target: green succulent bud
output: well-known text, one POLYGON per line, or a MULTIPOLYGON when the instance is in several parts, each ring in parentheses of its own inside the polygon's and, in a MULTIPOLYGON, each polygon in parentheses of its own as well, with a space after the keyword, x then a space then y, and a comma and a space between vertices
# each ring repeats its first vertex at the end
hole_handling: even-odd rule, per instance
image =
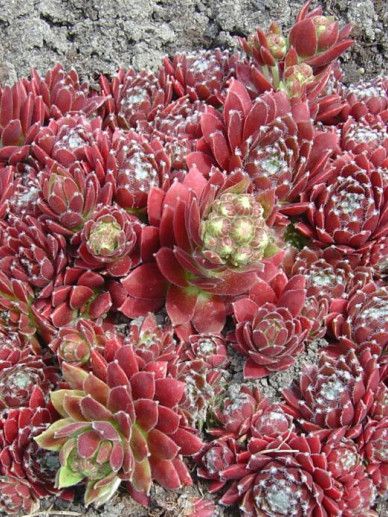
POLYGON ((114 221, 104 222, 106 221, 98 221, 92 228, 87 242, 88 246, 93 252, 96 255, 101 255, 110 254, 116 250, 119 245, 119 237, 122 232, 122 230, 118 223, 114 221))
POLYGON ((212 205, 206 217, 201 224, 201 235, 204 246, 204 251, 209 251, 218 256, 221 262, 230 267, 239 268, 248 266, 262 259, 270 242, 269 230, 265 223, 262 207, 253 194, 239 194, 227 192, 221 195, 212 205))

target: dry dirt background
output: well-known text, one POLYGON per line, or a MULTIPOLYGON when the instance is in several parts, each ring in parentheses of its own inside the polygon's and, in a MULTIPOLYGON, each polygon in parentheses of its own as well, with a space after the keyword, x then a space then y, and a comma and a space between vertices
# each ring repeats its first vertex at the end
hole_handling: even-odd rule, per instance
MULTIPOLYGON (((132 65, 138 68, 156 68, 164 55, 180 51, 190 51, 203 48, 230 47, 235 46, 235 36, 246 35, 258 25, 267 26, 269 19, 276 19, 284 26, 290 26, 302 1, 275 0, 44 0, 0 0, 0 82, 11 83, 34 67, 43 73, 56 62, 60 62, 66 67, 75 67, 83 79, 95 80, 100 72, 111 74, 120 66, 132 65)), ((386 0, 321 0, 326 14, 334 14, 344 22, 353 22, 356 42, 352 50, 344 57, 343 64, 349 83, 387 72, 388 42, 388 8, 386 0)), ((168 494, 159 488, 154 488, 150 510, 144 510, 120 494, 102 509, 85 511, 81 505, 73 504, 70 508, 57 501, 47 501, 38 517, 66 515, 69 510, 79 515, 114 517, 183 517, 188 514, 189 500, 198 490, 187 490, 181 494, 168 494), (44 509, 53 505, 60 513, 51 510, 48 514, 44 509)), ((295 368, 285 374, 276 375, 261 383, 262 389, 271 397, 276 396, 278 389, 289 383, 306 361, 314 361, 318 348, 317 344, 300 357, 295 368)), ((238 515, 234 512, 220 510, 219 515, 238 515)), ((380 508, 381 515, 388 516, 388 510, 380 508)), ((198 488, 206 495, 206 484, 198 488)))

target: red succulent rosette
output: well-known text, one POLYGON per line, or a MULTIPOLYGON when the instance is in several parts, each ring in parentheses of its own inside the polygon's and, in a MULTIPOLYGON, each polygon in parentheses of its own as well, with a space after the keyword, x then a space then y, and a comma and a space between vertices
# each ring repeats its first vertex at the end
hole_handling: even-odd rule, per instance
POLYGON ((348 260, 344 259, 339 254, 337 258, 322 250, 305 247, 299 253, 291 252, 286 258, 286 267, 288 275, 302 274, 306 280, 306 292, 307 296, 313 296, 319 298, 326 298, 331 302, 341 299, 345 300, 355 291, 361 288, 372 280, 373 276, 373 268, 365 266, 353 266, 348 260))
POLYGON ((289 43, 296 51, 300 60, 316 69, 321 69, 336 59, 347 49, 352 45, 352 40, 348 38, 352 28, 349 23, 340 30, 339 23, 332 17, 327 17, 322 15, 322 8, 318 7, 309 12, 309 7, 312 1, 310 0, 304 4, 298 15, 296 22, 292 27, 289 34, 289 43))
POLYGON ((44 113, 46 121, 51 118, 58 119, 66 115, 81 112, 86 116, 92 115, 105 101, 103 96, 93 95, 87 82, 80 83, 78 75, 75 69, 73 68, 66 72, 60 64, 56 64, 53 68, 48 70, 44 77, 40 76, 38 71, 34 69, 31 72, 31 80, 24 79, 23 84, 28 92, 32 92, 37 97, 42 99, 44 106, 44 113))
POLYGON ((87 150, 88 164, 96 173, 107 188, 113 188, 113 198, 119 206, 130 212, 143 214, 147 203, 148 194, 153 186, 166 188, 170 179, 170 158, 160 141, 152 136, 148 139, 132 131, 124 131, 117 128, 111 136, 104 132, 99 133, 96 139, 96 143, 87 150))
POLYGON ((152 121, 158 112, 166 106, 170 104, 172 97, 172 83, 161 69, 157 75, 144 70, 138 72, 131 68, 127 70, 121 68, 114 77, 110 80, 103 75, 99 78, 101 91, 106 100, 101 111, 105 126, 119 127, 125 129, 136 128, 139 121, 152 121))
POLYGON ((39 448, 32 438, 43 431, 54 419, 53 409, 46 404, 44 395, 39 387, 35 386, 26 407, 11 409, 4 413, 0 419, 0 472, 7 476, 14 477, 29 484, 33 493, 38 499, 51 494, 56 494, 66 499, 72 499, 72 492, 68 490, 61 493, 54 488, 54 480, 56 471, 59 466, 59 460, 53 453, 39 448))
POLYGON ((371 162, 384 168, 388 166, 388 134, 387 130, 388 112, 385 120, 378 116, 364 117, 361 121, 356 121, 350 116, 341 128, 341 134, 340 143, 343 150, 350 151, 355 155, 362 154, 366 154, 371 162))
POLYGON ((112 297, 104 277, 96 271, 85 270, 84 268, 74 267, 69 266, 65 270, 58 278, 50 299, 38 301, 35 305, 36 309, 41 316, 52 323, 55 327, 59 328, 76 320, 80 317, 96 320, 106 316, 112 306, 112 297))
POLYGON ((163 61, 165 71, 172 80, 174 91, 179 98, 187 94, 191 101, 203 100, 212 105, 217 106, 221 105, 224 99, 225 89, 227 82, 235 74, 235 68, 238 58, 238 54, 231 54, 228 50, 214 49, 216 50, 203 51, 181 54, 177 54, 171 59, 166 57, 163 61))
POLYGON ((137 355, 143 359, 147 364, 156 361, 163 361, 168 362, 170 366, 175 363, 179 357, 180 348, 175 340, 173 330, 170 326, 163 326, 158 324, 154 314, 150 313, 143 318, 139 318, 131 322, 128 335, 125 339, 125 343, 132 345, 137 355))
POLYGON ((112 197, 112 188, 107 184, 102 188, 95 173, 87 171, 81 163, 75 163, 68 168, 55 164, 42 170, 39 176, 39 182, 40 194, 38 202, 38 207, 45 219, 47 225, 53 232, 69 236, 82 229, 83 225, 93 214, 98 204, 110 205, 112 197))
POLYGON ((179 404, 179 410, 182 416, 182 420, 186 425, 193 426, 201 429, 206 421, 209 411, 224 388, 226 371, 218 368, 209 368, 209 366, 203 359, 193 359, 195 360, 178 362, 169 366, 168 371, 172 376, 183 383, 185 387, 183 396, 179 404))
POLYGON ((94 143, 96 134, 101 129, 102 125, 101 119, 96 117, 89 119, 83 114, 75 114, 71 116, 68 115, 58 119, 51 119, 47 126, 41 128, 35 137, 31 150, 33 156, 41 167, 50 166, 55 163, 68 167, 81 160, 85 159, 85 149, 94 143))
POLYGON ((218 171, 214 172, 208 181, 194 166, 181 183, 175 181, 167 192, 154 188, 148 197, 148 217, 150 225, 145 233, 143 247, 156 252, 154 260, 141 265, 121 281, 129 296, 119 310, 129 317, 135 317, 162 306, 166 297, 166 310, 174 326, 194 326, 198 332, 220 332, 224 325, 227 311, 227 301, 245 292, 254 280, 265 255, 274 253, 272 238, 265 222, 263 208, 256 196, 247 192, 249 185, 248 178, 239 171, 227 177, 218 171))
POLYGON ((316 182, 320 171, 337 144, 338 137, 332 132, 319 132, 314 129, 307 104, 302 102, 292 105, 284 92, 266 93, 252 102, 244 85, 240 81, 232 80, 225 100, 222 115, 212 107, 207 108, 205 113, 201 118, 202 139, 197 144, 197 151, 188 155, 187 160, 189 164, 196 164, 204 174, 208 174, 212 165, 216 165, 229 172, 242 167, 249 175, 257 191, 274 189, 277 197, 281 200, 297 198, 298 194, 316 182))
POLYGON ((344 95, 349 109, 349 115, 359 120, 369 114, 376 115, 385 113, 388 107, 388 77, 378 77, 369 81, 361 81, 358 83, 349 85, 344 91, 344 95))
POLYGON ((198 359, 202 359, 209 367, 214 368, 224 367, 228 365, 229 360, 227 355, 226 342, 222 335, 201 333, 202 334, 196 334, 189 336, 187 342, 183 347, 182 356, 190 360, 198 359))
POLYGON ((65 326, 60 328, 58 333, 50 343, 51 350, 56 354, 58 359, 72 365, 77 366, 89 365, 92 352, 94 350, 104 351, 105 345, 107 340, 113 337, 107 335, 107 331, 101 326, 96 325, 95 322, 84 319, 79 319, 74 326, 65 326))
POLYGON ((374 504, 376 491, 370 478, 354 441, 345 437, 346 430, 344 428, 332 432, 327 438, 323 444, 322 451, 326 456, 327 460, 327 468, 335 480, 339 481, 343 487, 343 494, 341 499, 340 506, 344 516, 348 517, 365 515, 369 515, 369 510, 374 504))
POLYGON ((183 176, 187 173, 186 155, 190 152, 195 150, 197 141, 201 136, 200 118, 206 108, 206 104, 202 101, 198 101, 192 102, 185 96, 169 104, 155 116, 155 119, 150 123, 143 121, 139 122, 139 131, 150 139, 157 139, 162 143, 171 163, 171 169, 175 175, 183 176))
POLYGON ((3 166, 8 164, 15 165, 25 160, 30 151, 30 146, 44 121, 44 106, 42 98, 27 91, 21 79, 12 86, 6 86, 0 89, 0 141, 1 145, 0 154, 0 164, 3 166))
POLYGON ((74 237, 71 244, 78 245, 77 258, 74 265, 89 270, 96 270, 105 275, 116 277, 124 276, 140 263, 140 252, 141 224, 137 218, 128 214, 125 210, 115 206, 99 208, 85 224, 81 232, 74 237))
POLYGON ((357 441, 360 453, 367 463, 366 469, 379 493, 384 495, 388 488, 388 461, 387 454, 388 432, 388 418, 386 417, 378 421, 370 419, 363 428, 363 432, 357 441))
POLYGON ((195 460, 198 465, 197 472, 198 477, 205 479, 210 481, 208 488, 209 492, 213 493, 219 490, 225 486, 226 481, 221 479, 221 475, 222 471, 235 464, 237 460, 237 456, 241 449, 234 438, 226 437, 221 437, 210 442, 204 445, 199 454, 195 456, 195 460))
POLYGON ((217 405, 213 411, 216 421, 216 428, 207 429, 207 432, 213 436, 219 437, 232 435, 236 439, 246 435, 250 427, 254 415, 260 414, 268 407, 270 403, 261 393, 258 388, 254 387, 251 388, 244 384, 233 384, 229 386, 226 394, 217 405))
POLYGON ((0 509, 8 515, 16 515, 33 513, 39 510, 39 503, 35 496, 32 488, 28 482, 22 480, 12 476, 0 476, 0 509))
POLYGON ((233 304, 234 315, 236 320, 235 341, 234 345, 237 351, 247 357, 244 367, 244 378, 259 378, 268 375, 272 372, 285 370, 294 364, 296 355, 303 350, 304 341, 311 328, 311 321, 301 314, 306 298, 304 276, 296 275, 289 280, 282 271, 266 278, 264 274, 262 279, 258 280, 249 291, 249 297, 240 299, 233 304))
POLYGON ((20 163, 14 169, 14 180, 12 192, 7 205, 7 213, 20 217, 27 215, 38 218, 40 214, 37 204, 39 196, 38 170, 34 167, 26 163, 20 163))
POLYGON ((387 353, 388 341, 388 289, 370 281, 359 289, 354 291, 345 306, 343 311, 334 318, 331 323, 331 327, 334 334, 345 349, 355 349, 359 351, 366 347, 370 347, 382 363, 386 362, 385 358, 387 353))
POLYGON ((39 387, 45 395, 57 384, 59 377, 56 367, 48 365, 46 360, 41 357, 36 355, 31 348, 27 347, 21 350, 11 347, 11 343, 3 344, 0 349, 0 409, 9 408, 16 408, 27 405, 34 391, 34 387, 39 387))
POLYGON ((124 479, 132 496, 145 504, 153 481, 157 481, 168 490, 191 484, 191 477, 181 455, 192 455, 198 452, 203 444, 192 428, 183 427, 177 408, 184 392, 184 384, 167 374, 166 362, 156 363, 154 368, 149 368, 135 353, 131 346, 127 345, 120 348, 112 361, 107 362, 94 351, 93 373, 88 373, 82 369, 63 363, 62 368, 65 379, 71 388, 51 393, 52 404, 62 417, 35 439, 42 448, 60 452, 61 467, 57 474, 56 485, 60 488, 77 484, 83 480, 87 481, 85 499, 86 505, 94 502, 99 505, 109 499, 124 479))
POLYGON ((29 284, 18 279, 10 278, 2 271, 0 271, 0 329, 17 331, 24 336, 31 338, 35 335, 37 328, 37 323, 35 319, 35 314, 32 305, 34 298, 34 293, 29 284))
POLYGON ((369 350, 365 350, 358 356, 351 350, 345 355, 341 355, 336 358, 322 352, 319 357, 318 364, 303 369, 299 381, 293 383, 291 387, 284 390, 283 395, 286 401, 285 410, 294 416, 305 431, 321 431, 325 435, 332 429, 346 428, 348 437, 352 438, 358 436, 362 429, 362 423, 373 403, 374 395, 380 382, 380 375, 376 360, 371 354, 369 350))
POLYGON ((268 441, 257 439, 253 439, 249 442, 247 451, 241 453, 236 464, 223 470, 220 474, 222 480, 235 480, 219 501, 223 504, 229 505, 239 502, 242 514, 252 517, 258 517, 262 515, 340 515, 343 486, 329 473, 326 456, 322 451, 322 444, 318 436, 299 436, 292 432, 285 438, 281 437, 268 441))
MULTIPOLYGON (((306 213, 308 223, 300 222, 296 226, 305 236, 313 239, 315 244, 323 248, 330 247, 345 257, 351 255, 359 256, 365 264, 371 256, 370 251, 373 246, 380 246, 387 235, 387 203, 388 199, 386 191, 388 187, 383 175, 383 171, 378 168, 372 167, 365 155, 354 156, 350 153, 345 153, 335 160, 329 182, 315 185, 310 193, 302 196, 303 201, 308 202, 306 213)), ((376 256, 375 261, 382 257, 376 256)))
POLYGON ((3 243, 0 247, 0 268, 8 277, 13 278, 30 285, 36 290, 37 298, 50 296, 57 277, 64 269, 67 262, 65 237, 61 235, 48 233, 46 227, 34 217, 27 215, 21 218, 15 217, 9 218, 7 227, 3 235, 3 243))

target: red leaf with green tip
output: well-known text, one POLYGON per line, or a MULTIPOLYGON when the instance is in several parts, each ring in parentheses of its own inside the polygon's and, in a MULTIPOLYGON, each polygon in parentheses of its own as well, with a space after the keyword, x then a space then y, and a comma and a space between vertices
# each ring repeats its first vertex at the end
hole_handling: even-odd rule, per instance
POLYGON ((83 384, 87 377, 88 377, 88 373, 84 370, 78 367, 73 366, 67 363, 62 363, 62 371, 64 378, 70 385, 73 389, 83 390, 83 384))
POLYGON ((92 396, 92 397, 106 407, 107 403, 110 390, 108 386, 101 380, 97 378, 97 377, 90 373, 85 380, 83 385, 84 391, 92 396))

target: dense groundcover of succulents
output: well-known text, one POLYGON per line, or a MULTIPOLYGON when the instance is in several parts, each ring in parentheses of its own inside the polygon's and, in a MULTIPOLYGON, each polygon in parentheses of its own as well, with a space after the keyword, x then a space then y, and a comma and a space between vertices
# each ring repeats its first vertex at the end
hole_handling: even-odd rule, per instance
POLYGON ((372 516, 388 487, 388 354, 388 289, 386 284, 388 244, 388 78, 348 85, 337 60, 351 45, 350 29, 306 3, 291 29, 285 32, 275 23, 240 40, 240 51, 212 50, 166 58, 156 73, 122 69, 113 77, 101 76, 98 88, 79 81, 78 75, 57 65, 43 77, 33 70, 31 77, 0 89, 0 510, 15 515, 37 511, 42 499, 53 496, 70 501, 82 493, 85 505, 103 505, 119 490, 146 506, 155 483, 170 491, 198 482, 211 495, 192 499, 187 515, 202 517, 219 515, 229 506, 242 516, 372 516), (304 364, 291 385, 273 401, 260 390, 261 380, 290 369, 318 338, 321 344, 316 364, 304 364))

